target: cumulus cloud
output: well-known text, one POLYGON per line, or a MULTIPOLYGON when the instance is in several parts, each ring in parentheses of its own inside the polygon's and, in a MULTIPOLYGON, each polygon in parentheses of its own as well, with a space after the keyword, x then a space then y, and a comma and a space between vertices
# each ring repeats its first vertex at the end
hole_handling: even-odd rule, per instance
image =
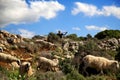
POLYGON ((34 32, 23 29, 18 29, 18 31, 19 31, 21 36, 25 38, 31 38, 36 34, 34 32))
POLYGON ((120 18, 120 7, 112 6, 104 6, 102 10, 103 15, 107 16, 111 16, 112 15, 118 18, 119 20, 120 18))
POLYGON ((94 30, 103 31, 107 29, 107 27, 101 27, 93 25, 88 25, 90 26, 86 26, 84 27, 88 30, 94 30))
POLYGON ((78 31, 80 31, 80 28, 78 27, 74 27, 71 29, 78 31))
POLYGON ((113 5, 111 6, 103 6, 102 9, 98 9, 97 6, 90 4, 78 2, 75 2, 75 6, 77 6, 73 8, 71 12, 73 15, 76 15, 80 13, 83 13, 87 16, 94 16, 98 15, 96 16, 102 15, 107 16, 111 16, 111 15, 116 17, 116 18, 120 19, 120 7, 117 7, 113 5))
POLYGON ((97 7, 93 5, 79 2, 77 2, 75 3, 76 7, 74 9, 73 7, 72 14, 75 15, 76 15, 80 13, 81 12, 85 13, 85 15, 92 16, 96 14, 101 14, 99 10, 97 10, 97 7))
POLYGON ((28 7, 28 4, 23 0, 0 0, 0 27, 3 27, 9 24, 19 24, 24 23, 35 22, 42 18, 48 19, 48 20, 52 18, 56 17, 57 13, 60 11, 66 10, 65 9, 64 5, 60 4, 58 1, 34 1, 30 3, 30 7, 28 7))

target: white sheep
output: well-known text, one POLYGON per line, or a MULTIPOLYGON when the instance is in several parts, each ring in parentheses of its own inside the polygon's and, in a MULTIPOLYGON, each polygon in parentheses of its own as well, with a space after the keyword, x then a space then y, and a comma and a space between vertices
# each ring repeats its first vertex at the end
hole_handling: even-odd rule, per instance
POLYGON ((53 49, 57 46, 56 45, 50 42, 49 42, 42 40, 36 40, 36 43, 39 43, 45 47, 49 49, 53 49))
POLYGON ((24 77, 26 75, 27 77, 31 77, 29 76, 33 75, 34 71, 31 66, 30 62, 24 62, 20 65, 19 72, 20 77, 24 77))
POLYGON ((87 67, 95 68, 98 72, 99 70, 101 74, 103 74, 103 70, 106 69, 118 69, 119 67, 118 61, 112 60, 106 59, 108 58, 94 56, 92 55, 88 55, 84 57, 83 60, 84 64, 84 68, 83 68, 87 75, 89 74, 86 72, 87 67))
POLYGON ((46 57, 40 57, 38 63, 38 68, 49 70, 53 71, 57 71, 56 70, 58 67, 58 63, 59 63, 58 59, 53 59, 53 60, 45 58, 46 57))
POLYGON ((13 68, 14 70, 14 68, 18 69, 20 66, 20 64, 19 66, 17 62, 12 62, 11 64, 13 68))
POLYGON ((1 53, 0 54, 0 61, 3 62, 11 64, 13 66, 13 70, 14 70, 14 66, 12 64, 12 62, 17 62, 18 65, 22 64, 21 63, 20 59, 17 58, 9 54, 1 53))

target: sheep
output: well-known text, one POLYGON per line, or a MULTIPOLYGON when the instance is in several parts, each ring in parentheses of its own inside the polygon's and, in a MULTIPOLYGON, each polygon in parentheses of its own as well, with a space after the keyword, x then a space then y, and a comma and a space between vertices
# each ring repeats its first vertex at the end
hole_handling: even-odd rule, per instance
POLYGON ((20 64, 19 66, 17 62, 12 62, 11 65, 13 68, 14 66, 13 71, 14 69, 14 68, 18 69, 20 66, 20 64))
POLYGON ((118 69, 119 68, 119 64, 118 61, 112 60, 106 59, 108 58, 94 56, 92 55, 88 55, 83 58, 84 68, 83 67, 84 73, 85 71, 88 76, 88 72, 87 74, 86 70, 88 67, 96 69, 98 72, 99 70, 101 74, 103 74, 103 70, 106 69, 118 69))
POLYGON ((19 75, 20 77, 24 77, 26 75, 27 77, 31 77, 29 76, 33 75, 34 71, 31 66, 30 62, 23 62, 20 66, 19 71, 19 75))
POLYGON ((45 41, 43 40, 38 40, 40 39, 36 40, 36 43, 41 43, 39 44, 44 45, 42 46, 48 49, 54 50, 56 48, 54 47, 58 47, 56 45, 50 42, 45 41))
POLYGON ((58 70, 56 70, 58 67, 58 63, 59 63, 58 59, 55 59, 51 60, 44 57, 40 57, 38 63, 38 67, 36 68, 40 69, 39 68, 47 70, 56 71, 58 70))
POLYGON ((21 63, 20 59, 17 58, 9 54, 1 53, 0 54, 0 61, 2 62, 9 63, 13 66, 13 70, 14 70, 14 66, 12 64, 12 62, 17 62, 18 65, 22 64, 21 63))
POLYGON ((63 50, 67 52, 69 47, 69 42, 65 42, 67 43, 62 43, 62 46, 63 50))

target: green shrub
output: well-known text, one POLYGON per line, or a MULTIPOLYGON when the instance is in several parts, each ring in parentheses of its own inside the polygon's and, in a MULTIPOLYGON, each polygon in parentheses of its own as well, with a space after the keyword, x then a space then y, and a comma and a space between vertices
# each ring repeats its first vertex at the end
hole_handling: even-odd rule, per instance
POLYGON ((47 37, 48 42, 53 42, 51 43, 59 42, 60 41, 60 37, 58 36, 57 35, 57 34, 50 32, 48 35, 48 39, 47 37))
POLYGON ((0 80, 8 80, 8 76, 6 75, 7 71, 6 69, 0 66, 0 80))
POLYGON ((86 78, 86 80, 109 80, 107 76, 101 76, 97 75, 93 75, 91 76, 86 78))
POLYGON ((92 40, 90 40, 86 43, 85 48, 86 46, 87 50, 94 50, 98 49, 98 47, 96 43, 92 40))
POLYGON ((80 36, 79 38, 78 36, 78 40, 83 40, 83 41, 87 39, 88 38, 84 37, 80 36))
POLYGON ((78 73, 78 71, 74 70, 72 71, 66 75, 66 79, 69 80, 86 80, 84 76, 78 73))
POLYGON ((87 39, 91 39, 93 37, 89 34, 87 34, 87 39))
POLYGON ((9 80, 18 80, 19 74, 18 70, 14 70, 16 71, 8 71, 7 76, 8 74, 9 80))
POLYGON ((72 39, 73 40, 78 40, 78 38, 76 34, 70 34, 65 37, 72 39))
POLYGON ((19 74, 18 69, 17 69, 13 71, 14 70, 10 71, 12 70, 7 70, 4 68, 0 67, 0 73, 1 77, 0 75, 0 80, 18 80, 19 74))
POLYGON ((119 61, 120 61, 120 46, 117 50, 117 54, 115 55, 115 59, 119 61))
POLYGON ((66 74, 70 73, 72 73, 70 72, 74 70, 74 66, 70 63, 72 62, 71 59, 66 59, 62 61, 59 62, 61 63, 59 63, 61 68, 64 74, 65 73, 66 74))
POLYGON ((115 78, 117 77, 115 76, 111 75, 113 76, 103 75, 93 75, 89 77, 86 77, 86 80, 120 80, 115 78))
POLYGON ((84 44, 86 45, 79 45, 79 51, 82 52, 82 51, 91 52, 99 50, 99 48, 97 44, 94 40, 89 40, 84 44))
POLYGON ((117 51, 112 50, 108 50, 105 52, 111 56, 111 57, 115 58, 116 54, 117 56, 117 51))
POLYGON ((37 80, 35 76, 33 75, 31 76, 26 79, 27 80, 37 80))
POLYGON ((65 72, 66 76, 66 80, 85 80, 84 76, 80 74, 79 73, 75 68, 73 64, 72 66, 72 60, 70 59, 66 59, 60 62, 60 64, 61 68, 64 74, 65 72))
POLYGON ((119 72, 116 76, 117 80, 120 80, 120 74, 119 72))
POLYGON ((66 80, 64 75, 60 73, 54 72, 47 72, 43 73, 39 72, 36 74, 36 80, 66 80))

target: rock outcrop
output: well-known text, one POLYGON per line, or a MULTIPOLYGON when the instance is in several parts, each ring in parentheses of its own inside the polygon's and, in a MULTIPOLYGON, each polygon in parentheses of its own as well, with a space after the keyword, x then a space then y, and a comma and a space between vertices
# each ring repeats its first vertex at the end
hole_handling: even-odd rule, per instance
POLYGON ((120 44, 120 39, 112 38, 110 39, 99 42, 98 46, 100 47, 98 48, 109 50, 116 50, 116 48, 118 48, 120 44))

